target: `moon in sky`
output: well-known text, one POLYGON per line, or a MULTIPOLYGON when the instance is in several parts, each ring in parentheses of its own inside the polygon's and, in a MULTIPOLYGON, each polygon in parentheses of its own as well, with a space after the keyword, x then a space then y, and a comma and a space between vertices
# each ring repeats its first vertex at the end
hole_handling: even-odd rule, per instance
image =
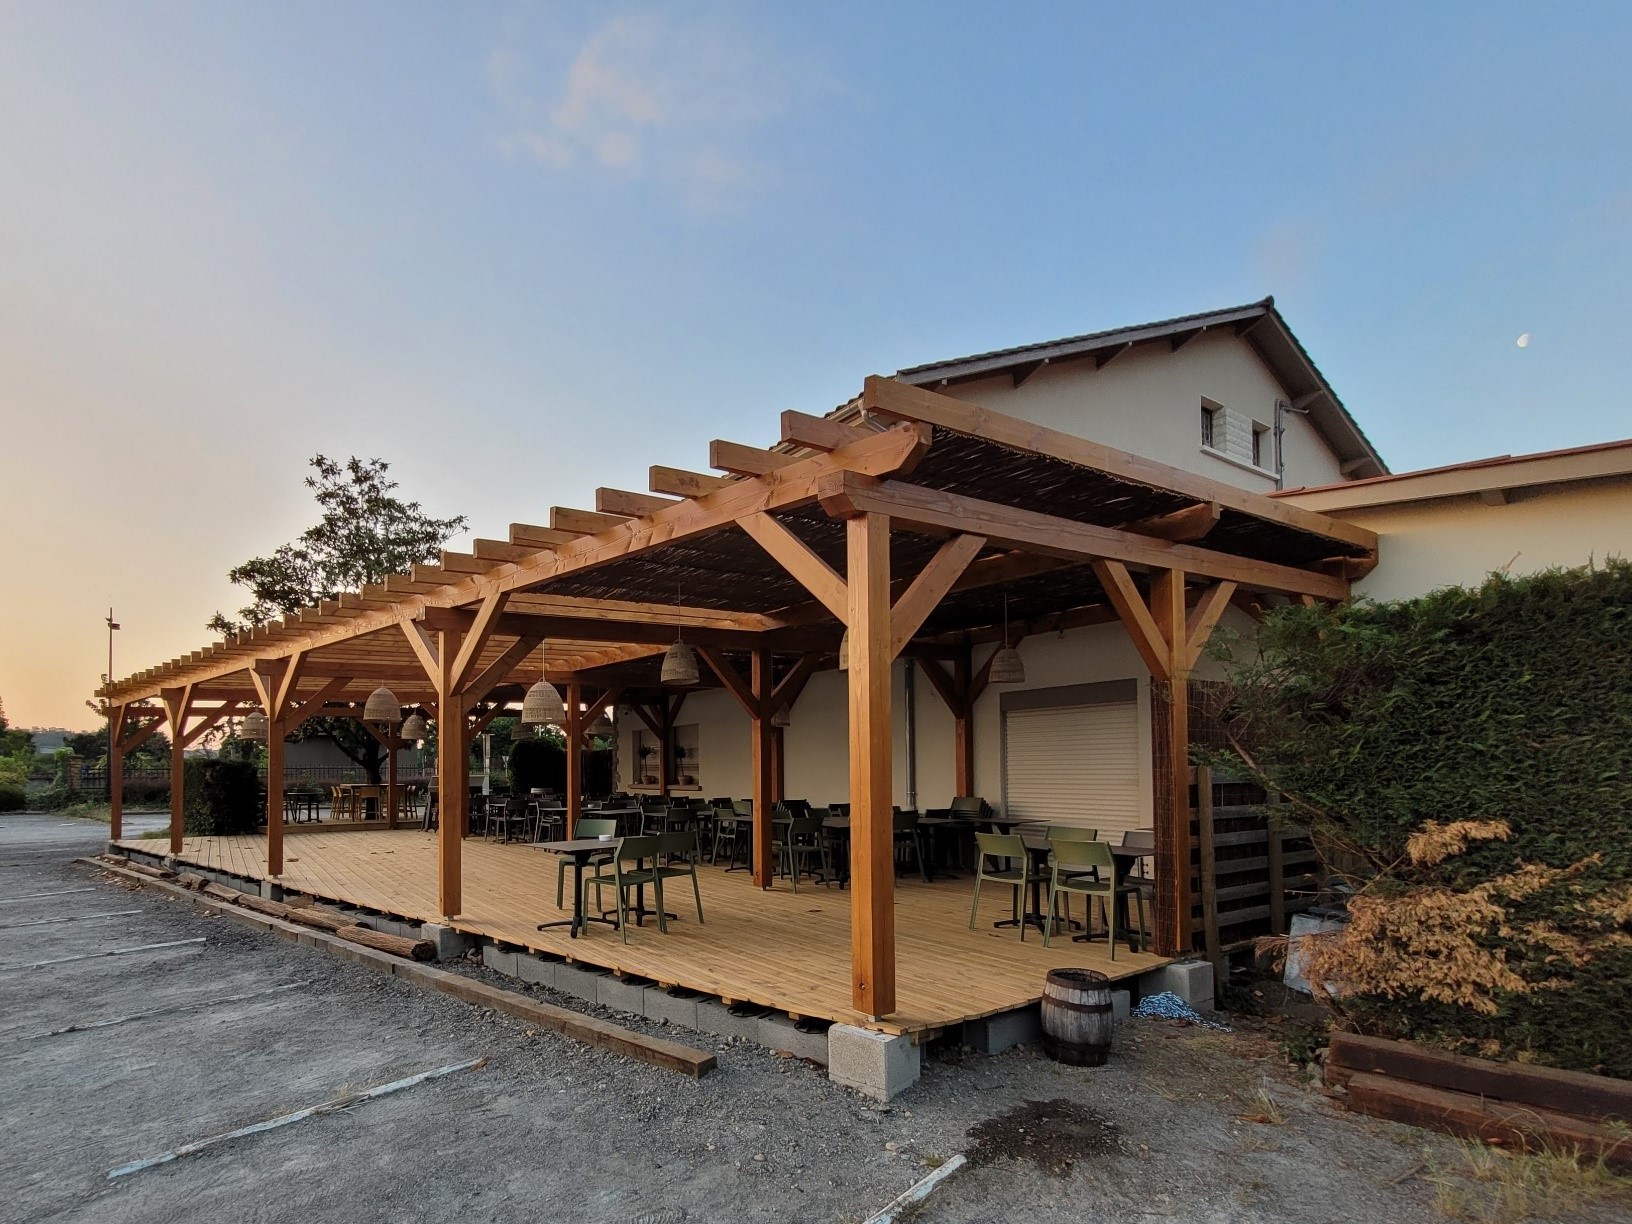
POLYGON ((1530 333, 1522 333, 1517 339, 1516 343, 1518 348, 1528 348, 1530 341, 1530 333))

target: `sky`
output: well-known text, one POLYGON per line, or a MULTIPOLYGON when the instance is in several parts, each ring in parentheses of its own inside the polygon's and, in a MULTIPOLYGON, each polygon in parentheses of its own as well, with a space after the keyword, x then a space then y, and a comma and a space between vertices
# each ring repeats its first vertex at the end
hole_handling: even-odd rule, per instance
POLYGON ((552 504, 588 506, 598 485, 641 489, 652 462, 706 470, 709 438, 770 444, 783 408, 822 413, 856 392, 867 373, 1250 301, 1270 295, 1394 470, 1632 436, 1627 390, 1632 266, 1632 5, 767 4, 27 3, 0 3, 0 698, 14 724, 88 726, 114 608, 118 675, 209 644, 204 621, 243 603, 226 570, 295 536, 316 517, 301 478, 312 453, 384 457, 407 497, 501 539, 510 521, 544 521, 552 504))

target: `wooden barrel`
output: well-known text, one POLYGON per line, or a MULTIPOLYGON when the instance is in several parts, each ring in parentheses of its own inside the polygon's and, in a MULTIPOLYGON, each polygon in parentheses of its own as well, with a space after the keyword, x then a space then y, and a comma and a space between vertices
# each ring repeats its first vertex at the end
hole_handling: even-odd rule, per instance
POLYGON ((1106 1061, 1112 1045, 1113 1013, 1109 980, 1103 973, 1079 968, 1063 968, 1048 971, 1041 1001, 1041 1024, 1045 1051, 1054 1060, 1077 1066, 1102 1066, 1106 1061))

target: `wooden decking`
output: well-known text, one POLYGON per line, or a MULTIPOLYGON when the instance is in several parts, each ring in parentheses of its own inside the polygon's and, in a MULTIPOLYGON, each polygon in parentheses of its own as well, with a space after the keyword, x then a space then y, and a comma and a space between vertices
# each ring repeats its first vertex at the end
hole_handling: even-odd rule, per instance
MULTIPOLYGON (((1064 966, 1092 967, 1114 978, 1137 975, 1168 961, 1120 946, 1112 963, 1102 939, 1080 944, 1060 935, 1046 951, 1035 929, 1021 942, 1014 928, 993 929, 991 922, 1007 913, 1007 892, 997 885, 986 888, 976 930, 968 929, 971 882, 967 875, 926 885, 915 877, 899 880, 896 895, 899 1008, 883 1022, 871 1024, 850 1007, 850 893, 803 883, 796 895, 782 879, 769 891, 754 889, 749 874, 705 866, 700 873, 705 923, 698 923, 689 889, 677 880, 668 894, 668 909, 680 916, 664 936, 652 921, 631 930, 627 946, 614 928, 595 925, 587 938, 569 939, 565 927, 539 932, 535 924, 567 915, 555 906, 556 858, 531 847, 467 840, 464 847, 465 912, 454 924, 457 928, 557 956, 780 1011, 901 1032, 934 1030, 1036 1001, 1047 969, 1064 966)), ((398 831, 335 831, 301 837, 288 845, 283 887, 413 920, 437 920, 434 833, 398 831)), ((250 878, 265 878, 266 844, 263 836, 186 838, 181 860, 250 878)), ((128 841, 129 849, 151 853, 163 848, 153 841, 128 841)))

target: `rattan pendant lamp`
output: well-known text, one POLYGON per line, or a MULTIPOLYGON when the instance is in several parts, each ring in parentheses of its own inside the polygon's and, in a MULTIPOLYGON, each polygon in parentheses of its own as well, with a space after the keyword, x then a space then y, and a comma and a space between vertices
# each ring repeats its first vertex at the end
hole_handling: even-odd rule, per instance
POLYGON ((365 704, 363 715, 365 721, 378 724, 393 724, 401 721, 402 715, 400 704, 392 691, 387 687, 382 685, 370 694, 365 704))
MULTIPOLYGON (((678 623, 676 642, 670 646, 665 654, 661 668, 660 681, 664 686, 681 687, 695 686, 700 682, 696 655, 690 646, 684 643, 678 623)), ((681 602, 681 590, 677 584, 676 606, 678 610, 681 602)))
POLYGON ((254 741, 266 741, 269 731, 269 724, 263 712, 257 709, 250 712, 243 720, 239 728, 238 737, 242 739, 254 741))
POLYGON ((1026 678, 1023 661, 1017 649, 1009 644, 1008 595, 1004 595, 1004 631, 1002 644, 992 657, 988 677, 989 683, 998 684, 1011 684, 1024 683, 1026 678))
POLYGON ((422 712, 415 710, 404 721, 399 733, 401 739, 411 742, 417 742, 427 738, 429 731, 427 721, 422 712))
POLYGON ((547 726, 565 722, 565 708, 560 692, 547 680, 547 662, 545 645, 540 643, 541 673, 539 681, 530 687, 525 695, 520 719, 521 725, 533 727, 536 735, 542 735, 547 726))

